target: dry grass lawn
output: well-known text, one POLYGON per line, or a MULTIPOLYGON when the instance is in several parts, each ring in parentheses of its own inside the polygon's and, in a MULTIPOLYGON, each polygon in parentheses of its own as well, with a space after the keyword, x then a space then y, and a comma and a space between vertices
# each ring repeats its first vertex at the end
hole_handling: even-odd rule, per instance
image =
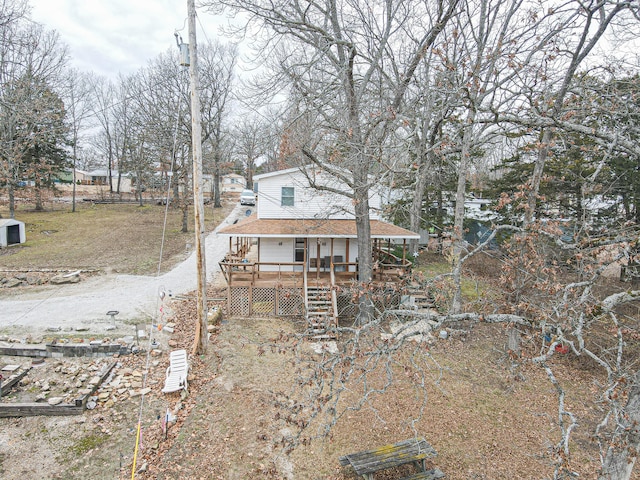
MULTIPOLYGON (((161 272, 169 270, 189 253, 194 241, 193 226, 193 208, 189 209, 189 232, 182 233, 182 213, 179 209, 153 204, 96 204, 89 202, 78 202, 76 212, 72 212, 70 203, 48 203, 45 211, 37 212, 28 205, 21 205, 16 214, 18 220, 25 222, 27 242, 22 245, 0 250, 0 264, 3 269, 48 269, 73 270, 82 269, 135 274, 152 274, 157 272, 159 263, 161 272), (165 210, 167 215, 165 228, 165 210)), ((207 231, 211 231, 225 218, 238 200, 228 197, 220 210, 205 206, 205 222, 207 231)), ((0 213, 4 218, 8 217, 8 208, 2 207, 0 213)))
MULTIPOLYGON (((390 363, 395 382, 381 395, 373 395, 361 410, 343 410, 361 397, 362 384, 351 383, 340 401, 341 419, 326 437, 316 438, 285 454, 286 439, 297 431, 295 420, 309 414, 304 406, 314 403, 299 382, 301 360, 319 360, 307 341, 294 337, 305 328, 300 321, 283 318, 253 319, 227 318, 213 337, 208 354, 191 358, 190 396, 182 400, 178 394, 160 394, 167 356, 149 371, 151 390, 142 406, 142 442, 136 467, 146 466, 137 479, 303 479, 356 480, 353 472, 339 465, 338 456, 402 440, 417 434, 424 436, 439 453, 432 463, 446 473, 448 479, 541 479, 553 477, 553 447, 559 439, 557 394, 541 368, 528 364, 515 368, 506 352, 506 334, 501 325, 463 325, 446 340, 437 340, 431 345, 409 342, 390 363), (177 412, 177 422, 163 439, 160 416, 168 408, 177 412), (416 388, 420 370, 426 373, 425 389, 416 388)), ((66 268, 109 269, 130 273, 153 273, 157 267, 164 214, 164 206, 84 205, 73 215, 67 206, 42 213, 20 210, 18 217, 27 223, 28 244, 1 252, 0 262, 4 268, 66 268)), ((95 410, 86 412, 82 424, 54 420, 7 420, 4 427, 35 425, 23 434, 25 442, 32 440, 29 456, 48 455, 61 435, 72 445, 58 448, 48 467, 52 478, 115 478, 130 479, 139 402, 131 401, 110 409, 101 404, 95 410), (40 450, 35 439, 47 448, 40 450)), ((580 422, 572 437, 571 458, 579 478, 595 478, 599 463, 597 444, 590 437, 603 411, 594 394, 600 372, 587 362, 578 362, 569 355, 557 355, 552 359, 555 375, 567 392, 566 409, 577 415, 580 422)), ((180 212, 170 209, 162 269, 168 269, 186 250, 193 233, 180 234, 180 212)), ((173 348, 192 348, 195 301, 174 300, 176 330, 173 348)), ((236 204, 232 199, 221 212, 207 207, 208 231, 236 204)), ((4 478, 30 478, 29 462, 13 472, 5 461, 4 478)), ((323 417, 313 420, 302 437, 313 438, 322 426, 323 417)), ((371 385, 381 385, 387 373, 383 365, 370 376, 371 385)), ((375 476, 377 480, 392 480, 409 472, 397 470, 375 476)), ((128 366, 144 370, 144 356, 127 358, 128 366)), ((535 348, 525 341, 524 350, 535 348)))

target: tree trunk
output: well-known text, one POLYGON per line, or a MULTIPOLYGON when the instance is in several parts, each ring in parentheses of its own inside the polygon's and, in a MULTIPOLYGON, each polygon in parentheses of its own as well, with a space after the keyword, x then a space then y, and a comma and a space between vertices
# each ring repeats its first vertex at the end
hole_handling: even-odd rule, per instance
POLYGON ((475 112, 470 108, 463 135, 460 163, 458 170, 458 177, 454 218, 453 241, 453 264, 454 296, 451 308, 451 313, 455 314, 460 313, 462 306, 461 281, 461 260, 464 238, 464 221, 465 207, 466 185, 471 153, 472 131, 472 127, 475 121, 475 112))
POLYGON ((182 211, 182 228, 181 232, 186 234, 189 230, 188 229, 188 218, 189 210, 188 203, 183 198, 183 205, 181 209, 182 211))
POLYGON ((627 404, 619 418, 614 436, 606 453, 601 472, 598 480, 626 480, 630 479, 637 456, 640 451, 640 372, 636 372, 635 376, 630 380, 633 382, 629 389, 627 404))
MULTIPOLYGON (((429 155, 425 155, 423 142, 419 138, 416 142, 416 160, 418 163, 418 168, 417 177, 414 189, 414 193, 409 213, 410 217, 410 230, 419 234, 422 224, 422 213, 424 194, 429 178, 430 168, 429 155)), ((419 239, 410 239, 409 250, 412 253, 418 251, 419 239)))
POLYGON ((9 217, 13 219, 15 218, 15 193, 13 184, 10 180, 8 183, 9 209, 9 217))
MULTIPOLYGON (((139 202, 139 206, 141 207, 144 205, 142 187, 139 183, 137 191, 139 202)), ((140 178, 140 176, 137 177, 140 178)), ((140 175, 139 173, 138 175, 140 175)))
POLYGON ((545 129, 540 142, 541 146, 535 163, 530 183, 530 189, 528 193, 527 204, 527 208, 524 215, 524 227, 529 226, 535 217, 535 214, 539 189, 547 158, 548 157, 549 147, 552 137, 552 129, 545 129))
POLYGON ((520 333, 518 329, 514 327, 510 327, 507 333, 508 337, 507 342, 507 347, 509 354, 515 357, 520 357, 521 349, 520 345, 521 343, 520 333))
POLYGON ((214 208, 222 208, 221 202, 220 187, 220 170, 218 164, 216 163, 214 178, 213 190, 214 198, 213 197, 214 203, 214 208))
POLYGON ((40 182, 36 180, 35 183, 34 189, 35 193, 35 210, 38 211, 44 211, 42 199, 42 194, 40 182))
MULTIPOLYGON (((373 251, 372 247, 369 205, 368 168, 361 168, 354 172, 355 188, 355 217, 357 235, 358 253, 358 268, 360 284, 364 286, 359 298, 357 319, 358 323, 362 325, 367 323, 373 319, 373 303, 367 287, 372 282, 373 272, 373 251)), ((366 162, 366 160, 361 153, 359 161, 366 162)))
MULTIPOLYGON (((425 188, 426 188, 427 180, 426 176, 421 173, 427 170, 427 167, 421 166, 414 190, 414 194, 410 208, 409 215, 410 213, 410 230, 417 233, 420 233, 422 222, 422 206, 425 188)), ((411 239, 409 245, 409 251, 412 253, 418 251, 419 239, 411 239)))
POLYGON ((78 146, 77 148, 78 142, 78 135, 76 125, 77 125, 74 121, 74 132, 73 147, 72 178, 72 212, 75 213, 76 211, 76 183, 77 179, 76 174, 77 162, 78 146))

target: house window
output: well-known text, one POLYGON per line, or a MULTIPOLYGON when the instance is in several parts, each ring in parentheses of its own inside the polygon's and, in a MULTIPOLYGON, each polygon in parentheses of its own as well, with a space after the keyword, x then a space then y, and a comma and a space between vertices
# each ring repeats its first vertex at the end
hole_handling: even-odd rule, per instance
POLYGON ((282 187, 281 192, 281 206, 294 206, 294 187, 282 187))

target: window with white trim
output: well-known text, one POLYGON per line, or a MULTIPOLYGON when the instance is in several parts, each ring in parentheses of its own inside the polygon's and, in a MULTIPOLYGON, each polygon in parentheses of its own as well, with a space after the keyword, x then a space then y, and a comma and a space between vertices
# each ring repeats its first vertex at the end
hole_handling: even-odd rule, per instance
POLYGON ((281 187, 281 206, 294 206, 295 201, 294 196, 294 187, 281 187))

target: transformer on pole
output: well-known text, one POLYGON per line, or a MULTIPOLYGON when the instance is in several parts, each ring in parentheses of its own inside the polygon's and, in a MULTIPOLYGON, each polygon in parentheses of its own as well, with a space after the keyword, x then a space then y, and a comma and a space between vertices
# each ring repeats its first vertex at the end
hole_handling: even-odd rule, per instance
POLYGON ((189 44, 183 42, 182 37, 176 32, 174 34, 176 38, 176 42, 179 50, 180 56, 179 61, 180 59, 180 66, 186 67, 190 67, 190 61, 189 44))

